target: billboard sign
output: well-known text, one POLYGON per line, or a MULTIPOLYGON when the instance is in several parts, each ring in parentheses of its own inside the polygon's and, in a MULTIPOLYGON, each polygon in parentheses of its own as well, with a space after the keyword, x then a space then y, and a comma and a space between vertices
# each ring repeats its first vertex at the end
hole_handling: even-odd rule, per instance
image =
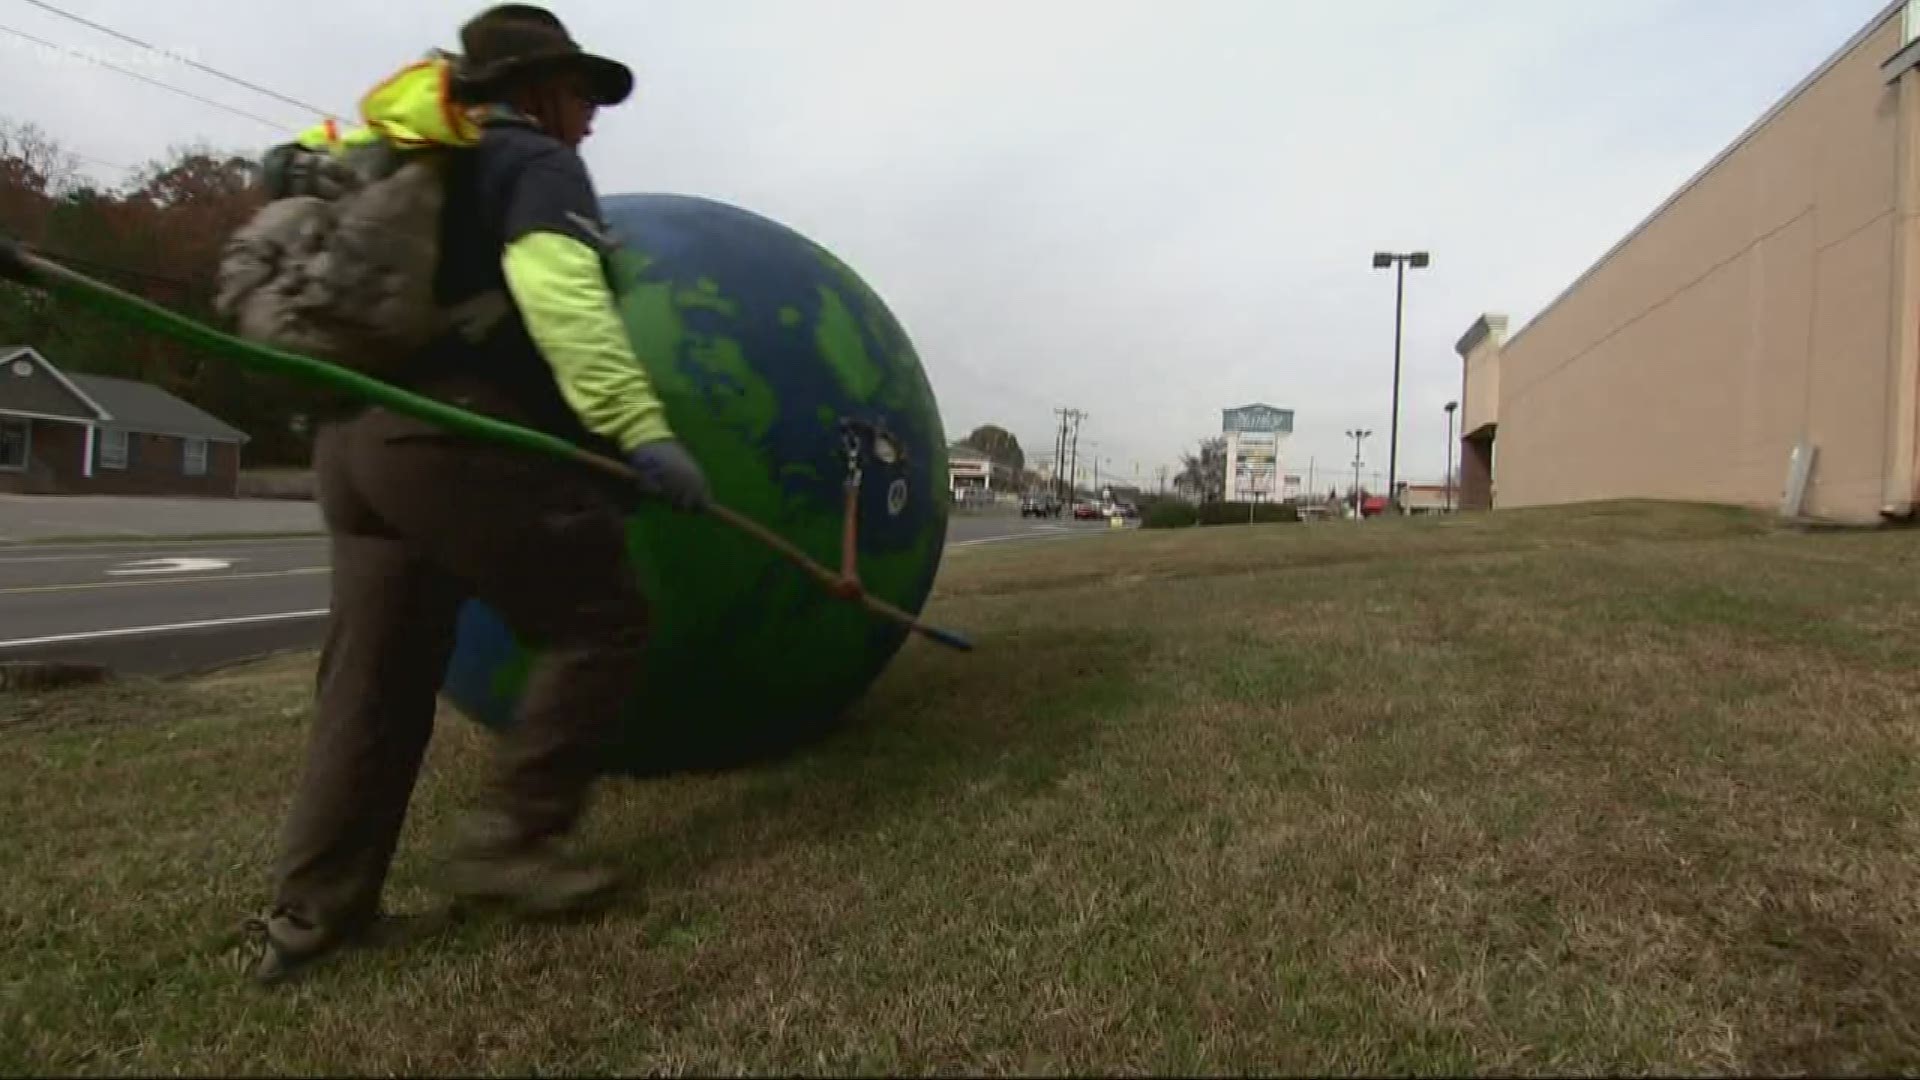
POLYGON ((1223 410, 1222 430, 1226 432, 1264 432, 1291 433, 1293 429, 1294 411, 1263 405, 1249 405, 1238 408, 1223 410))

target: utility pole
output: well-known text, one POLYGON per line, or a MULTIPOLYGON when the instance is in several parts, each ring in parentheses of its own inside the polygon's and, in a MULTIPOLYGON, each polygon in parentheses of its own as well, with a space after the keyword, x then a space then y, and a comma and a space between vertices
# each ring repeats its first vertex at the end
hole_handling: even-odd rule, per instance
POLYGON ((1353 494, 1353 503, 1356 522, 1363 521, 1363 516, 1360 489, 1360 473, 1362 464, 1361 449, 1361 441, 1372 434, 1371 430, 1348 429, 1345 433, 1347 437, 1354 439, 1355 443, 1353 494))
POLYGON ((1068 454, 1070 458, 1068 473, 1069 482, 1067 502, 1071 504, 1077 501, 1078 460, 1077 453, 1078 438, 1081 420, 1087 415, 1080 410, 1075 409, 1068 412, 1072 425, 1068 454))
POLYGON ((1060 418, 1056 433, 1054 464, 1053 490, 1056 498, 1064 500, 1061 489, 1062 479, 1066 462, 1066 454, 1065 445, 1068 415, 1071 410, 1058 407, 1055 411, 1060 418))
POLYGON ((1070 503, 1075 499, 1077 482, 1077 438, 1080 420, 1086 415, 1079 410, 1072 408, 1055 408, 1055 412, 1061 419, 1056 431, 1055 476, 1054 488, 1057 496, 1064 503, 1070 503))
POLYGON ((1373 257, 1373 267, 1380 270, 1392 265, 1396 271, 1396 295, 1392 410, 1390 428, 1390 453, 1387 489, 1388 505, 1397 511, 1400 509, 1396 490, 1397 466, 1397 431, 1398 425, 1405 268, 1410 264, 1417 269, 1430 265, 1430 254, 1424 250, 1409 253, 1376 252, 1373 257))
POLYGON ((1454 414, 1458 406, 1458 401, 1448 401, 1444 407, 1447 417, 1446 471, 1444 475, 1445 489, 1445 510, 1451 513, 1453 493, 1453 461, 1452 454, 1454 445, 1453 428, 1454 414))

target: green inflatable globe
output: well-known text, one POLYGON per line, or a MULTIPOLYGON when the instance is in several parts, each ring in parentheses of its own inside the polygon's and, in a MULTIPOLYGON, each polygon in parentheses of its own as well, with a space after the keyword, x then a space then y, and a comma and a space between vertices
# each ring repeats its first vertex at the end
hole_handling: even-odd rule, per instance
MULTIPOLYGON (((674 430, 706 469, 716 500, 768 527, 829 568, 841 566, 850 466, 859 468, 855 517, 858 577, 870 593, 918 615, 931 588, 943 554, 948 516, 946 442, 934 396, 909 338, 877 295, 837 257, 783 225, 731 205, 691 196, 648 194, 608 196, 602 210, 621 246, 609 263, 626 328, 665 403, 674 430)), ((628 520, 632 570, 654 613, 649 658, 604 762, 604 772, 637 776, 732 766, 789 751, 830 732, 894 657, 908 631, 830 594, 782 557, 720 521, 648 503, 628 520)), ((497 731, 512 726, 533 653, 488 605, 473 601, 463 611, 443 693, 461 712, 497 731)))

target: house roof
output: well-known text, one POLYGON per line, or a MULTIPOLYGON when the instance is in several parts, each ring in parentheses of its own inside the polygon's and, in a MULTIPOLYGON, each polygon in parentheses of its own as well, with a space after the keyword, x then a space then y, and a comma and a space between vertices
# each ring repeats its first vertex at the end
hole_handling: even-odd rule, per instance
POLYGON ((139 433, 246 443, 251 437, 192 404, 152 384, 112 377, 64 372, 31 347, 0 347, 0 366, 22 356, 39 364, 91 414, 72 417, 77 421, 94 420, 104 425, 139 433))
POLYGON ((88 397, 99 404, 111 416, 106 422, 112 427, 141 433, 244 443, 250 439, 246 434, 186 401, 150 384, 117 378, 69 372, 68 378, 88 397))
POLYGON ((948 449, 950 459, 961 459, 987 461, 994 464, 1002 464, 988 453, 966 442, 951 443, 948 449))
POLYGON ((77 386, 67 374, 61 371, 36 350, 30 347, 0 347, 0 366, 10 365, 21 358, 36 365, 49 376, 53 381, 69 398, 74 408, 73 413, 61 412, 53 415, 78 421, 110 419, 107 411, 95 400, 77 386))

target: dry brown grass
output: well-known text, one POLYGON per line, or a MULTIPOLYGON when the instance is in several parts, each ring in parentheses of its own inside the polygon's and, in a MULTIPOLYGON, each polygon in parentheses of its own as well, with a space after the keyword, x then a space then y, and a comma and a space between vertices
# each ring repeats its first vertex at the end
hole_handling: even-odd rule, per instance
MULTIPOLYGON (((306 714, 310 663, 301 657, 186 685, 94 688, 4 701, 24 713, 0 731, 0 1068, 10 1072, 405 1072, 1839 1073, 1920 1069, 1920 862, 1915 861, 1920 536, 1782 534, 1745 515, 1683 507, 1609 507, 1439 522, 1221 528, 965 550, 951 557, 935 612, 980 642, 970 657, 910 646, 840 739, 776 767, 608 788, 585 839, 645 872, 645 897, 585 926, 468 923, 435 943, 354 958, 284 992, 255 992, 221 966, 220 934, 260 897, 306 714)), ((441 729, 395 873, 396 906, 428 905, 430 861, 484 761, 486 735, 452 719, 441 729)))

